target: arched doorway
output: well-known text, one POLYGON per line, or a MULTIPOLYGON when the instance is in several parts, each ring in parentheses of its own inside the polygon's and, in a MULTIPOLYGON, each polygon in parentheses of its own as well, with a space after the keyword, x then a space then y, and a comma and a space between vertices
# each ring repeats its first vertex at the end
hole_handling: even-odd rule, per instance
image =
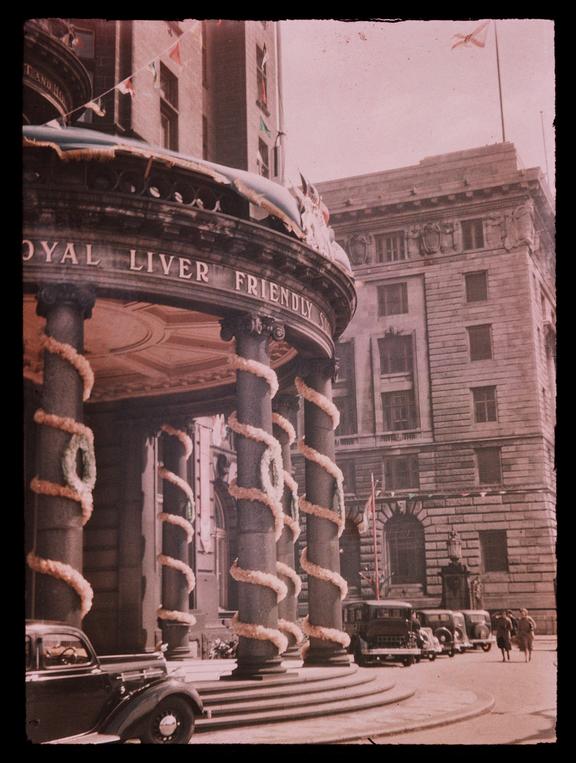
POLYGON ((426 582, 426 566, 424 528, 417 518, 411 515, 395 515, 385 524, 384 567, 388 585, 417 584, 424 586, 426 582))
POLYGON ((237 555, 236 528, 236 505, 226 489, 218 481, 215 485, 214 497, 215 513, 215 567, 217 580, 218 600, 219 610, 234 611, 238 608, 236 583, 231 576, 229 571, 232 564, 237 555))
POLYGON ((357 526, 353 520, 347 519, 345 524, 345 528, 340 540, 341 574, 348 583, 348 598, 353 598, 360 597, 361 588, 360 571, 361 560, 360 549, 360 537, 357 526))

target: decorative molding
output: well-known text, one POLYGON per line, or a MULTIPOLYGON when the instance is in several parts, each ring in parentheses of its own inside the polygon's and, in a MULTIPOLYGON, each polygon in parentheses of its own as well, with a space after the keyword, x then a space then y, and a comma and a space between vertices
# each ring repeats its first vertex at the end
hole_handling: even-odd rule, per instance
POLYGON ((335 357, 330 358, 299 358, 297 366, 297 375, 304 378, 313 374, 320 374, 323 378, 332 380, 334 382, 337 374, 338 366, 335 357))
POLYGON ((284 324, 271 317, 254 313, 244 313, 236 316, 229 316, 220 322, 221 328, 221 338, 225 341, 229 341, 240 335, 247 335, 257 337, 267 338, 271 337, 277 340, 283 340, 285 337, 285 329, 284 324))
POLYGON ((83 318, 87 319, 91 318, 92 312, 96 299, 96 293, 95 288, 91 285, 78 285, 70 283, 55 283, 53 284, 43 284, 39 285, 37 293, 37 306, 36 311, 38 315, 46 318, 51 310, 55 307, 61 304, 72 305, 81 309, 83 318))

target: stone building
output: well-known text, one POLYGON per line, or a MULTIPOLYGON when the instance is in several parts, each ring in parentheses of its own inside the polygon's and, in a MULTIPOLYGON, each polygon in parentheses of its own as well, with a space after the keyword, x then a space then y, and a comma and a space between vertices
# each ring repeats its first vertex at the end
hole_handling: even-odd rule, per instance
POLYGON ((291 476, 290 451, 294 413, 300 393, 308 454, 299 491, 309 502, 307 567, 321 572, 309 584, 307 620, 301 624, 311 641, 305 664, 349 664, 342 625, 338 538, 345 516, 341 475, 333 464, 336 415, 331 396, 335 342, 354 313, 356 296, 348 258, 330 235, 317 199, 281 186, 282 154, 276 27, 272 22, 42 19, 25 24, 23 208, 24 458, 28 617, 81 623, 101 653, 149 651, 165 640, 169 657, 206 654, 216 636, 239 634, 237 677, 254 677, 283 671, 281 655, 294 654, 303 637, 295 618, 300 580, 294 571, 294 544, 298 531, 298 489, 291 476))
POLYGON ((350 596, 373 597, 374 555, 372 533, 358 533, 373 475, 376 483, 377 555, 382 594, 436 607, 441 597, 441 570, 448 562, 447 541, 452 530, 459 536, 477 604, 489 609, 528 607, 543 632, 555 629, 555 481, 554 462, 555 374, 554 211, 549 193, 539 169, 520 169, 513 144, 503 143, 424 159, 415 166, 318 183, 338 240, 350 254, 359 294, 358 310, 338 344, 339 371, 333 394, 342 414, 337 436, 337 459, 345 475, 347 526, 343 538, 342 570, 349 582, 350 596))

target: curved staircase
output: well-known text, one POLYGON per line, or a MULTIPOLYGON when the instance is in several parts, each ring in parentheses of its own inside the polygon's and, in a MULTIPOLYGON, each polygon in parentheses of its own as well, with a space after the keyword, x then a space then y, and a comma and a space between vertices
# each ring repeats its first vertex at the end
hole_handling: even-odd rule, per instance
POLYGON ((216 680, 203 681, 191 674, 187 674, 186 680, 193 682, 204 703, 206 716, 196 721, 196 732, 200 733, 234 727, 318 717, 361 710, 397 703, 414 695, 414 689, 398 689, 389 677, 376 670, 360 669, 354 664, 347 668, 291 668, 290 675, 283 675, 263 681, 244 681, 232 682, 216 680))

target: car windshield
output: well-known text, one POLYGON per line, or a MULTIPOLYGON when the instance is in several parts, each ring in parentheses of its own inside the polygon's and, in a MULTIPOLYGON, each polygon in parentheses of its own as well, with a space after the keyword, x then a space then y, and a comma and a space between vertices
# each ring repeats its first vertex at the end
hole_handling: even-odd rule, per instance
POLYGON ((446 614, 439 614, 433 613, 435 614, 426 614, 425 617, 427 621, 433 623, 446 622, 450 622, 450 616, 446 614))
POLYGON ((470 622, 475 623, 481 623, 485 622, 486 618, 484 615, 480 614, 470 614, 469 617, 470 622))
POLYGON ((375 608, 371 610, 371 619, 410 619, 410 610, 399 608, 375 608))

